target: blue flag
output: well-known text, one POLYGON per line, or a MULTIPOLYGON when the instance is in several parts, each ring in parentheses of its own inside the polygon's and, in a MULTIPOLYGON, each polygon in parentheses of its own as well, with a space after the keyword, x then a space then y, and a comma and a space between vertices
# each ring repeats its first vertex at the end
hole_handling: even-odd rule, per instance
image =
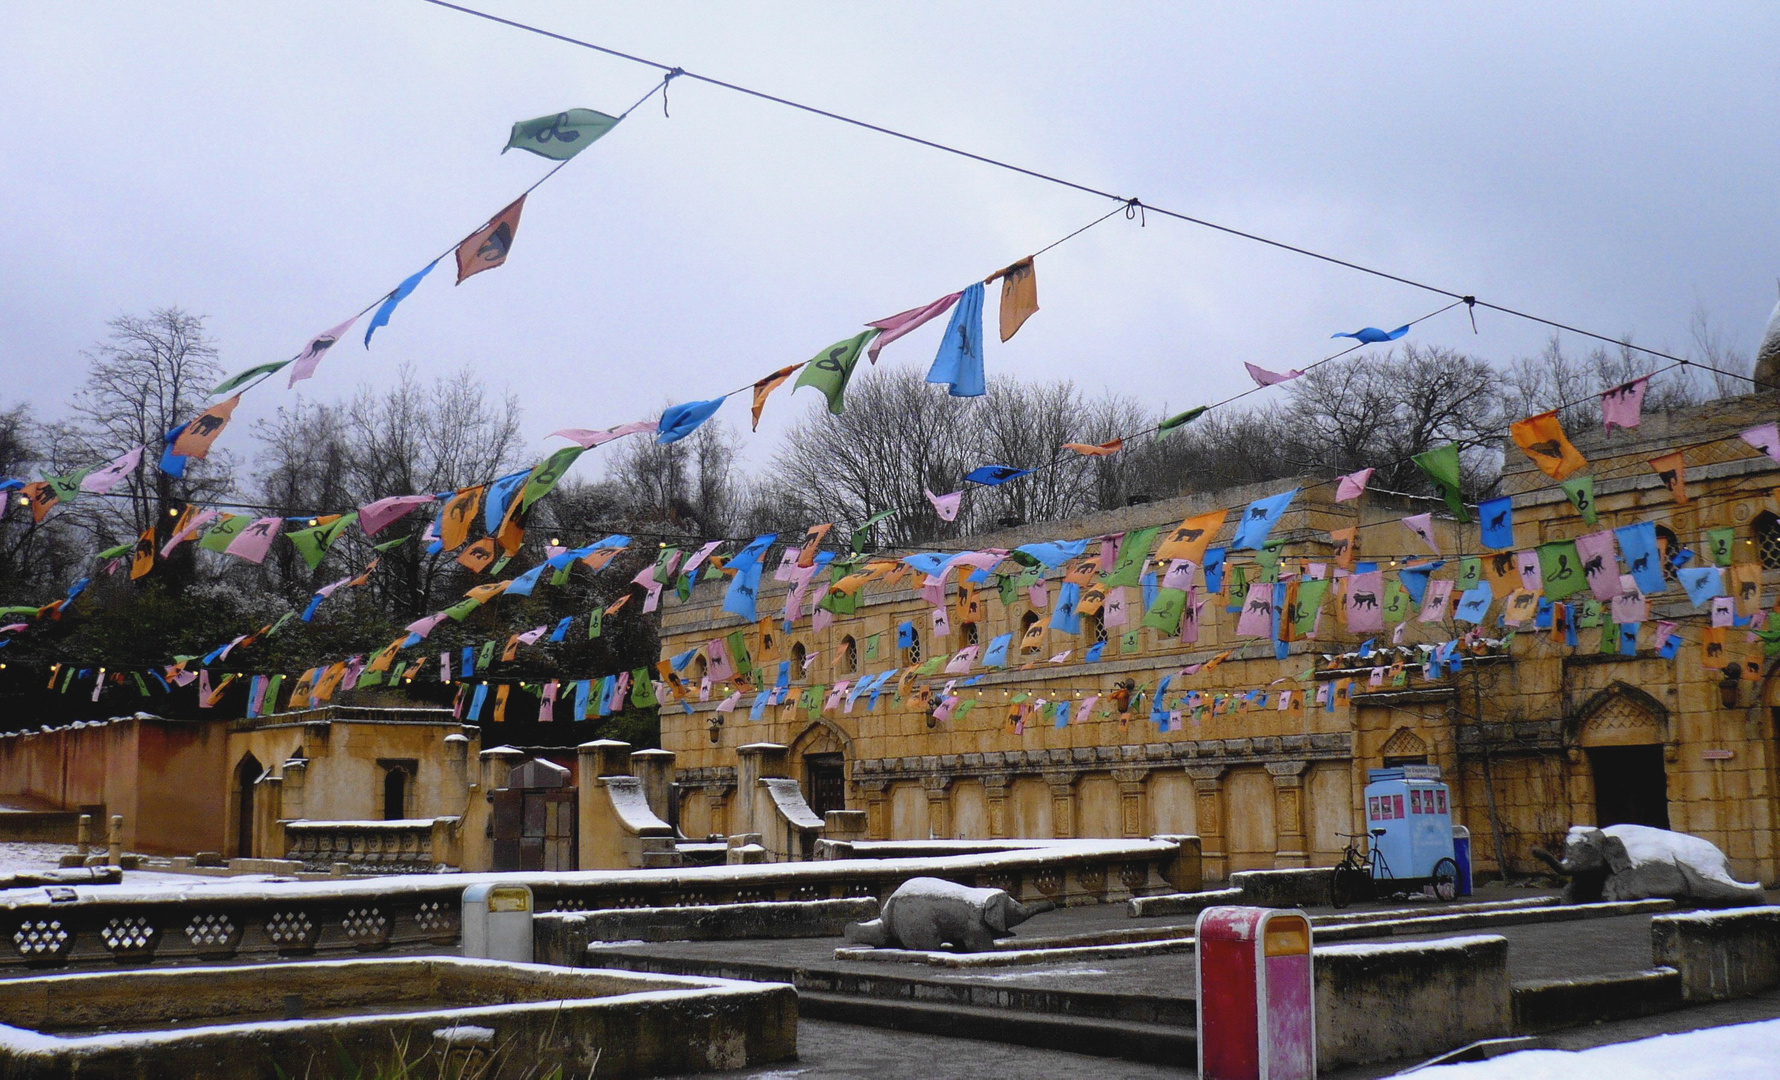
POLYGON ((736 572, 727 589, 723 610, 753 622, 757 617, 756 610, 757 591, 761 575, 761 563, 767 550, 776 539, 777 533, 769 533, 756 537, 728 563, 736 572))
POLYGON ((1646 595, 1661 593, 1666 587, 1654 523, 1643 522, 1614 529, 1626 564, 1640 591, 1646 595))
POLYGON ((1084 539, 1076 541, 1052 541, 1023 545, 1015 549, 1016 554, 1028 555, 1046 568, 1053 568, 1073 558, 1080 557, 1086 549, 1088 541, 1084 539))
POLYGON ((1414 567, 1406 567, 1399 571, 1399 579, 1413 602, 1418 606, 1423 603, 1423 598, 1431 573, 1443 566, 1443 560, 1414 567))
POLYGON ((471 677, 474 673, 475 647, 466 646, 462 650, 461 655, 460 678, 466 679, 471 677))
POLYGON ((591 680, 577 680, 575 684, 575 698, 572 719, 581 720, 586 718, 591 690, 591 680))
POLYGON ((511 580, 504 593, 513 596, 530 596, 539 580, 544 570, 548 568, 547 564, 541 563, 511 580))
POLYGON ((898 626, 897 635, 897 646, 904 649, 913 647, 917 639, 917 631, 912 621, 905 621, 898 626))
POLYGON ((658 422, 657 443, 666 445, 675 442, 691 434, 717 411, 727 399, 721 397, 704 401, 696 401, 670 406, 664 411, 658 422))
POLYGON ((927 383, 949 384, 949 395, 957 397, 983 396, 986 392, 983 349, 982 318, 984 287, 981 283, 974 283, 964 290, 952 313, 950 322, 940 344, 935 360, 926 378, 927 383))
POLYGON ((1086 662, 1093 663, 1100 660, 1106 646, 1106 642, 1102 641, 1098 641, 1089 647, 1085 655, 1086 662))
POLYGON ((904 556, 901 561, 907 565, 928 575, 935 575, 946 562, 953 557, 951 553, 940 553, 924 552, 904 556))
POLYGON ((1493 598, 1493 590, 1488 582, 1479 582, 1475 587, 1463 593, 1459 602, 1454 611, 1455 620, 1473 623, 1481 623, 1486 616, 1493 598))
POLYGON ((981 662, 986 667, 1006 667, 1008 650, 1014 634, 1008 633, 996 637, 991 640, 981 662))
POLYGON ((1030 474, 1033 470, 993 464, 980 466, 964 475, 963 480, 985 486, 995 486, 1030 474))
POLYGON ((375 312, 367 329, 364 342, 367 349, 375 329, 388 324, 391 315, 398 304, 413 292, 423 278, 434 268, 438 260, 435 260, 403 281, 392 291, 375 312))
POLYGON ((1358 331, 1332 334, 1332 338, 1346 337, 1355 339, 1362 343, 1380 343, 1399 339, 1406 335, 1410 328, 1410 324, 1406 324, 1391 331, 1386 331, 1373 327, 1366 327, 1358 331))
POLYGON ((477 685, 472 697, 472 700, 467 712, 467 718, 474 721, 478 718, 486 700, 488 689, 488 684, 482 683, 477 685))
POLYGON ((560 643, 564 641, 568 630, 574 616, 566 616, 561 619, 549 637, 549 640, 554 643, 560 643))
POLYGON ((160 471, 175 479, 182 479, 189 457, 175 454, 172 450, 173 444, 186 431, 187 424, 182 424, 164 435, 164 448, 159 465, 160 471))
POLYGON ((1216 594, 1223 592, 1224 565, 1227 552, 1226 548, 1208 548, 1204 554, 1203 568, 1208 592, 1216 594))
POLYGON ((485 497, 484 508, 485 529, 491 535, 497 533, 500 529, 510 502, 525 482, 531 471, 529 468, 498 478, 490 484, 485 497))
POLYGON ((1715 597, 1725 595, 1722 572, 1719 567, 1694 567, 1676 570, 1677 577, 1692 603, 1697 607, 1704 607, 1715 597))
POLYGON ((1076 611, 1080 596, 1080 586, 1073 582, 1064 582, 1059 587, 1052 617, 1048 625, 1049 629, 1058 630, 1073 635, 1081 633, 1081 623, 1076 611))
POLYGON ((1263 546, 1273 528, 1281 518, 1299 489, 1294 489, 1277 495, 1251 502, 1242 516, 1230 546, 1231 550, 1257 549, 1263 546))
POLYGON ((1479 507, 1480 537, 1483 545, 1498 549, 1508 549, 1513 547, 1513 527, 1512 498, 1502 497, 1481 503, 1479 507))

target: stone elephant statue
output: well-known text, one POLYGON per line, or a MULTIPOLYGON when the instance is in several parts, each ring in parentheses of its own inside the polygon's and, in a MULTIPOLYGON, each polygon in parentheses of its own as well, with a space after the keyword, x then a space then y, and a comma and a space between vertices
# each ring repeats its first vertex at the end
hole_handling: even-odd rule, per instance
POLYGON ((920 877, 903 882, 884 902, 880 917, 867 922, 847 924, 844 933, 848 941, 864 945, 932 951, 948 948, 964 952, 989 951, 997 938, 1010 936, 1013 927, 1054 906, 1047 901, 1025 906, 1001 889, 968 887, 938 878, 920 877))
POLYGON ((1714 906, 1758 905, 1767 902, 1761 885, 1738 882, 1732 877, 1725 854, 1710 842, 1687 834, 1631 824, 1603 827, 1573 826, 1566 836, 1562 859, 1535 848, 1534 853, 1568 881, 1563 894, 1564 903, 1670 898, 1714 906))

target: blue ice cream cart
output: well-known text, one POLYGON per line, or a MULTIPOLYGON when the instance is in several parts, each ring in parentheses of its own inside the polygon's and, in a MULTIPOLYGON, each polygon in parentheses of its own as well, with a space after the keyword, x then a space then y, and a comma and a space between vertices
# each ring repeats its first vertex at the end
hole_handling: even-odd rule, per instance
POLYGON ((1449 790, 1440 779, 1439 767, 1429 765, 1408 765, 1368 770, 1368 783, 1365 789, 1366 850, 1363 854, 1356 843, 1349 844, 1332 880, 1332 903, 1341 908, 1356 897, 1425 892, 1440 900, 1453 900, 1457 894, 1458 869, 1455 857, 1449 790))

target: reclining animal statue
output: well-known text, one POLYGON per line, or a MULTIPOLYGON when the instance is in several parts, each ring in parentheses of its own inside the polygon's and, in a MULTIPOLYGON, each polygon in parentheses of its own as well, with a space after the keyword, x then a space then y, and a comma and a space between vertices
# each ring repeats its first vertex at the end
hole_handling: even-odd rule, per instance
POLYGON ((1573 825, 1567 833, 1562 860, 1536 847, 1532 853, 1568 880, 1561 897, 1566 904, 1660 898, 1694 901, 1707 906, 1763 905, 1766 901, 1762 885, 1738 882, 1732 877, 1725 854, 1709 841, 1687 834, 1638 825, 1622 824, 1599 828, 1573 825))
POLYGON ((877 947, 894 947, 931 952, 950 947, 953 951, 976 952, 992 950, 996 938, 1011 936, 1011 928, 1056 905, 1046 901, 1024 906, 1002 889, 968 887, 938 878, 920 877, 903 882, 884 903, 880 917, 863 923, 849 923, 843 932, 849 942, 877 947))

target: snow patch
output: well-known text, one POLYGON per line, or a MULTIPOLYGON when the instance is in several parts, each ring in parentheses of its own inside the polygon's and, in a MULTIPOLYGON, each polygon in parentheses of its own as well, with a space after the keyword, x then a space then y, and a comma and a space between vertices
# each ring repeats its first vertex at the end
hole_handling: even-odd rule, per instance
POLYGON ((491 1028, 477 1025, 459 1024, 453 1026, 436 1029, 432 1032, 434 1038, 452 1044, 466 1044, 482 1046, 492 1045, 496 1032, 491 1028))
POLYGON ((1780 1019, 1706 1029, 1575 1051, 1536 1050, 1515 1052, 1483 1062, 1433 1067, 1415 1073, 1426 1080, 1575 1080, 1580 1077, 1611 1077, 1615 1080, 1773 1080, 1780 1057, 1780 1019))
POLYGON ((1317 955, 1368 955, 1411 952, 1458 951, 1483 943, 1507 942, 1503 935, 1467 935, 1429 941, 1381 944, 1339 944, 1314 947, 1317 955))

